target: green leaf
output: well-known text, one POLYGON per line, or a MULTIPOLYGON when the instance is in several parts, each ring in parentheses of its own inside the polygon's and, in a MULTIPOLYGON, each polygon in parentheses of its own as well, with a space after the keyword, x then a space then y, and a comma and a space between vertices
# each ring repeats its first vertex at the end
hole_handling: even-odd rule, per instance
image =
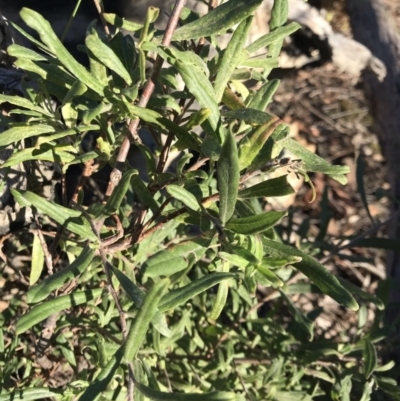
POLYGON ((254 68, 265 69, 270 68, 274 68, 278 67, 279 63, 279 58, 277 57, 257 57, 259 58, 254 58, 244 59, 240 61, 239 66, 244 67, 254 68))
POLYGON ((218 64, 217 73, 214 85, 214 88, 216 96, 216 101, 219 103, 223 97, 224 91, 235 69, 238 65, 240 61, 240 56, 245 43, 247 39, 247 36, 253 19, 253 15, 243 20, 237 28, 234 33, 218 64))
POLYGON ((173 132, 178 139, 189 148, 194 149, 200 149, 199 142, 199 138, 193 135, 188 131, 184 128, 176 124, 172 121, 166 118, 162 117, 162 115, 152 110, 144 108, 139 107, 131 104, 127 102, 124 102, 124 106, 135 116, 149 123, 152 123, 168 131, 173 132))
POLYGON ((121 365, 122 360, 123 356, 124 346, 123 344, 110 359, 105 367, 101 371, 95 379, 86 389, 79 399, 79 401, 91 401, 95 400, 98 395, 105 391, 108 385, 114 377, 117 370, 121 365))
POLYGON ((156 313, 158 305, 162 297, 170 283, 169 279, 165 278, 156 282, 147 294, 143 303, 143 304, 129 330, 124 349, 124 359, 128 362, 132 362, 141 346, 144 340, 148 330, 148 326, 156 313))
POLYGON ((183 203, 184 205, 193 210, 199 210, 200 207, 198 202, 195 196, 184 188, 177 185, 168 185, 166 188, 167 192, 174 198, 183 203))
POLYGON ((238 152, 235 139, 232 134, 228 132, 222 147, 220 157, 217 163, 218 187, 220 195, 219 208, 219 217, 223 226, 225 226, 226 222, 231 218, 234 212, 238 191, 240 174, 239 165, 238 152))
POLYGON ((78 80, 74 82, 74 83, 69 90, 63 100, 62 105, 64 105, 71 102, 71 100, 75 97, 77 97, 83 95, 87 90, 87 86, 78 80))
POLYGON ((93 90, 100 95, 103 95, 103 88, 83 66, 77 62, 74 58, 66 49, 54 32, 49 22, 43 18, 40 14, 30 9, 23 7, 20 13, 21 18, 27 25, 38 33, 42 41, 50 50, 55 56, 66 68, 72 74, 85 85, 93 90))
POLYGON ((172 39, 174 41, 180 41, 194 39, 222 34, 235 25, 239 23, 253 13, 262 2, 262 0, 231 0, 222 4, 199 19, 189 23, 175 30, 172 39))
POLYGON ((268 139, 273 133, 281 124, 281 120, 275 118, 263 125, 256 128, 241 141, 239 145, 239 169, 242 170, 247 167, 250 166, 261 150, 268 139))
POLYGON ((277 28, 272 30, 267 34, 262 36, 258 39, 249 45, 245 50, 249 53, 253 53, 275 42, 282 41, 285 37, 290 35, 300 29, 301 25, 296 22, 292 22, 284 26, 281 26, 277 28))
POLYGON ((33 326, 39 323, 47 318, 51 315, 81 304, 86 303, 92 300, 99 298, 102 294, 104 290, 100 288, 100 289, 76 292, 53 299, 45 302, 32 308, 29 312, 22 316, 18 321, 16 327, 16 334, 18 335, 25 332, 33 326))
POLYGON ((269 268, 270 265, 267 263, 262 263, 256 266, 258 272, 269 282, 275 287, 282 287, 284 283, 280 280, 276 274, 272 272, 269 268))
POLYGON ((342 287, 337 278, 333 274, 329 272, 317 261, 305 253, 293 247, 264 238, 263 243, 265 252, 274 256, 278 250, 278 256, 282 255, 297 256, 303 259, 299 262, 295 263, 294 267, 308 277, 320 288, 322 292, 328 295, 340 304, 345 306, 353 310, 358 310, 359 306, 351 294, 346 289, 342 287))
POLYGON ((55 132, 55 128, 49 125, 43 124, 33 124, 35 125, 14 127, 7 130, 1 133, 0 138, 0 146, 6 146, 13 143, 16 143, 21 140, 40 135, 55 132))
POLYGON ((366 379, 370 379, 369 378, 374 371, 377 366, 377 353, 375 347, 369 340, 365 339, 363 341, 364 345, 363 349, 364 369, 364 375, 366 379))
POLYGON ((274 0, 274 4, 272 9, 271 12, 271 18, 269 22, 270 29, 272 30, 286 23, 288 16, 288 0, 274 0))
MULTIPOLYGON (((100 125, 80 125, 69 129, 54 133, 54 134, 41 137, 37 139, 36 147, 40 147, 43 144, 63 138, 69 136, 77 135, 81 133, 86 133, 90 131, 96 131, 100 129, 100 125)), ((69 148, 72 153, 77 153, 77 149, 72 146, 68 147, 68 145, 54 147, 52 144, 51 149, 63 149, 68 150, 69 148)))
POLYGON ((30 274, 29 283, 32 287, 38 280, 43 270, 44 264, 44 260, 45 256, 44 253, 39 236, 34 234, 32 249, 31 271, 30 274))
POLYGON ((365 190, 364 181, 366 163, 365 162, 364 156, 361 151, 360 151, 356 160, 356 172, 357 190, 360 194, 361 200, 369 218, 372 224, 374 224, 374 220, 370 212, 367 197, 365 190))
POLYGON ((102 13, 102 15, 106 22, 117 27, 125 30, 130 32, 134 32, 139 30, 143 28, 143 24, 141 24, 121 18, 115 14, 109 13, 102 13))
POLYGON ((195 239, 182 242, 159 252, 150 257, 143 265, 142 270, 144 274, 150 277, 169 276, 187 268, 189 255, 195 255, 197 260, 203 256, 210 241, 209 239, 199 237, 195 239))
MULTIPOLYGON (((7 51, 8 55, 20 59, 26 59, 34 61, 48 61, 50 57, 40 54, 33 50, 16 44, 11 44, 13 45, 8 46, 7 51)), ((16 96, 12 96, 10 97, 14 97, 16 96)))
POLYGON ((187 64, 177 59, 174 66, 181 75, 183 80, 189 91, 196 99, 198 101, 202 108, 208 108, 212 111, 207 121, 208 121, 213 132, 216 133, 218 128, 220 117, 220 113, 214 90, 208 78, 204 73, 197 65, 187 64))
POLYGON ((340 277, 338 277, 338 279, 342 286, 346 289, 352 294, 356 297, 364 301, 374 303, 379 310, 384 310, 385 306, 382 300, 376 296, 367 292, 362 290, 361 288, 356 285, 353 284, 349 281, 344 278, 340 277))
POLYGON ((291 139, 287 139, 284 143, 284 147, 289 150, 298 157, 302 159, 305 164, 305 170, 311 172, 318 172, 330 175, 334 179, 340 183, 344 185, 347 181, 345 174, 349 173, 350 169, 346 166, 333 166, 317 155, 301 146, 300 144, 295 141, 291 139))
POLYGON ((11 189, 13 195, 16 201, 22 205, 32 205, 38 209, 42 213, 50 217, 70 231, 79 235, 83 238, 97 243, 98 239, 92 230, 86 219, 83 218, 80 212, 58 205, 43 198, 30 191, 18 191, 14 189, 11 189))
POLYGON ((222 281, 231 279, 236 277, 236 275, 231 273, 225 273, 215 272, 202 277, 196 280, 185 286, 172 290, 167 294, 163 296, 160 302, 159 307, 160 311, 164 312, 186 303, 189 300, 207 290, 217 284, 221 283, 222 281))
POLYGON ((128 190, 131 186, 131 177, 138 172, 132 169, 125 172, 122 177, 116 188, 115 188, 104 206, 101 211, 97 214, 96 218, 97 220, 104 219, 105 216, 109 216, 118 212, 119 209, 122 202, 123 201, 128 190))
POLYGON ((271 197, 284 196, 289 195, 295 193, 294 189, 291 186, 287 181, 287 174, 279 177, 273 178, 250 187, 240 191, 239 193, 239 197, 244 199, 266 197, 271 197))
POLYGON ((351 247, 373 248, 385 249, 397 251, 400 249, 400 240, 396 239, 384 238, 375 237, 377 238, 363 238, 356 241, 355 241, 353 246, 351 247))
POLYGON ((242 109, 234 110, 224 113, 224 116, 227 118, 242 120, 248 124, 260 126, 266 124, 276 117, 263 111, 247 108, 242 109))
POLYGON ((99 37, 93 34, 91 34, 86 37, 85 42, 86 46, 96 58, 108 68, 114 72, 122 78, 128 85, 132 85, 132 80, 129 73, 120 59, 108 45, 104 43, 99 37))
POLYGON ((244 234, 248 235, 263 232, 275 226, 288 212, 284 212, 272 211, 260 214, 242 218, 235 218, 230 220, 226 227, 228 229, 239 234, 244 234))
POLYGON ((281 295, 289 309, 294 319, 299 325, 299 326, 308 336, 309 341, 313 341, 314 329, 314 322, 310 320, 307 316, 303 315, 300 311, 293 303, 291 300, 284 292, 280 291, 281 295))
POLYGON ((236 266, 242 268, 240 269, 245 269, 250 262, 244 258, 238 255, 222 251, 217 254, 225 261, 229 262, 232 266, 236 266))
POLYGON ((272 97, 278 88, 281 81, 277 79, 273 79, 266 83, 260 88, 258 89, 248 105, 248 108, 264 111, 272 99, 272 97))
POLYGON ((59 398, 63 395, 59 393, 53 390, 53 391, 47 388, 25 388, 20 390, 15 390, 11 392, 7 392, 0 395, 0 401, 29 401, 41 399, 46 398, 59 398))
POLYGON ((83 273, 92 261, 95 253, 95 251, 88 246, 86 246, 75 260, 68 266, 48 277, 39 284, 29 290, 27 294, 27 303, 38 303, 44 299, 53 291, 59 288, 79 275, 83 273))
POLYGON ((136 388, 148 398, 152 400, 159 401, 244 401, 243 397, 239 396, 235 393, 225 392, 220 391, 205 393, 168 393, 159 391, 142 384, 135 380, 135 384, 136 388))
MULTIPOLYGON (((110 264, 110 267, 120 283, 122 287, 132 301, 135 303, 136 307, 140 309, 142 307, 146 294, 134 283, 122 272, 114 266, 110 264)), ((171 337, 171 332, 168 327, 165 317, 158 308, 151 322, 156 329, 162 334, 167 337, 171 337)))
POLYGON ((46 116, 50 117, 54 116, 52 115, 54 114, 45 109, 41 107, 37 106, 30 101, 28 99, 17 96, 18 95, 11 96, 0 94, 0 104, 7 102, 15 106, 26 108, 26 109, 34 111, 46 116))
POLYGON ((148 206, 154 212, 159 209, 159 205, 158 204, 149 190, 138 175, 134 175, 131 180, 132 186, 133 191, 135 192, 145 206, 148 206))
POLYGON ((15 153, 8 158, 6 162, 1 165, 1 168, 6 167, 11 167, 23 162, 33 160, 37 160, 54 162, 62 164, 66 164, 71 162, 76 158, 73 154, 69 152, 71 146, 49 146, 45 143, 44 146, 28 148, 22 150, 15 153))

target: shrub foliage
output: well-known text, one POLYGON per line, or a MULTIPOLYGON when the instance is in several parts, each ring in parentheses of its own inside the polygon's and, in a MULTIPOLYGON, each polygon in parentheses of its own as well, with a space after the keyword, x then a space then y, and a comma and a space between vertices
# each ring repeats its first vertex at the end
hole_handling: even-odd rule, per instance
POLYGON ((315 398, 340 400, 369 399, 372 393, 382 397, 382 391, 400 397, 395 382, 381 374, 394 364, 379 365, 375 344, 385 336, 381 323, 383 301, 332 275, 312 255, 310 244, 295 246, 284 243, 276 228, 287 212, 263 209, 266 198, 289 195, 294 192, 287 180, 287 172, 294 172, 312 186, 308 173, 321 172, 344 184, 347 167, 331 165, 292 140, 287 126, 277 117, 266 112, 280 81, 267 78, 276 64, 285 37, 299 28, 296 23, 287 23, 287 0, 274 0, 269 33, 249 44, 247 38, 253 15, 261 0, 228 0, 201 17, 185 8, 177 1, 165 33, 153 28, 159 11, 151 7, 143 24, 135 24, 111 14, 102 14, 106 30, 90 24, 82 51, 88 56, 88 68, 76 62, 41 15, 29 9, 22 9, 21 18, 40 38, 36 39, 17 27, 37 50, 14 44, 7 48, 17 67, 26 71, 19 95, 0 95, 0 102, 9 104, 17 118, 8 120, 8 129, 0 134, 0 150, 12 145, 13 153, 0 168, 12 168, 22 163, 29 166, 53 164, 63 183, 75 164, 82 168, 71 192, 65 184, 49 198, 28 184, 28 189, 12 188, 13 197, 20 206, 32 210, 36 220, 35 235, 17 234, 7 241, 30 255, 29 287, 23 297, 16 297, 2 314, 1 400, 31 400, 44 398, 89 401, 96 399, 215 400, 306 400, 315 398), (305 291, 324 293, 348 309, 361 311, 357 335, 349 342, 314 339, 314 321, 320 310, 304 313, 292 301, 289 295, 305 291), (51 374, 43 364, 46 359, 70 375, 60 388, 48 385, 51 374), (366 301, 377 304, 376 320, 370 331, 365 328, 366 301), (259 309, 255 292, 262 286, 274 301, 259 309), (225 49, 218 46, 217 35, 231 31, 231 38, 225 49), (300 272, 312 282, 291 285, 290 277, 300 272), (258 90, 249 90, 245 83, 250 79, 257 83, 258 90), (108 181, 102 190, 97 188, 106 176, 108 181), (282 174, 271 179, 270 172, 278 170, 282 174), (95 189, 86 183, 97 182, 95 189))

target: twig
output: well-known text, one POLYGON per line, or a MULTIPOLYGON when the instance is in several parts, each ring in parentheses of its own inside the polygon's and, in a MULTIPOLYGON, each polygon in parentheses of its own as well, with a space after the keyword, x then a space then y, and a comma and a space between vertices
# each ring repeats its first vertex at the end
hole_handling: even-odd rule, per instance
POLYGON ((236 362, 234 359, 232 362, 233 368, 235 372, 238 377, 244 391, 246 395, 246 398, 250 401, 252 400, 252 398, 248 391, 248 390, 245 384, 242 376, 237 369, 236 362))
POLYGON ((206 157, 199 160, 192 166, 186 170, 188 172, 195 171, 197 170, 205 164, 209 159, 210 158, 206 157))
POLYGON ((100 233, 101 226, 94 223, 94 222, 84 208, 79 205, 75 203, 74 206, 83 213, 89 222, 91 226, 93 231, 96 235, 99 241, 99 251, 107 281, 108 289, 114 300, 116 306, 119 313, 120 321, 123 337, 126 338, 127 332, 127 327, 126 323, 125 314, 121 306, 116 292, 112 282, 110 270, 110 264, 107 259, 107 254, 101 240, 100 233))
POLYGON ((358 241, 377 232, 380 229, 389 223, 394 219, 400 214, 400 210, 399 210, 394 213, 386 220, 384 222, 378 223, 373 226, 368 230, 363 233, 360 234, 347 243, 339 247, 334 250, 328 255, 319 261, 322 265, 323 264, 330 260, 332 257, 337 255, 340 251, 356 246, 358 241))
POLYGON ((108 27, 107 23, 104 18, 103 13, 102 5, 100 4, 99 0, 93 0, 96 8, 101 20, 105 32, 108 37, 110 37, 110 31, 108 27))
MULTIPOLYGON (((117 184, 118 184, 122 177, 122 172, 119 167, 125 163, 130 147, 130 140, 128 134, 124 139, 116 159, 116 164, 110 175, 109 183, 106 192, 106 196, 109 197, 117 184)), ((146 82, 141 96, 137 106, 140 107, 146 107, 149 100, 154 91, 156 82, 160 73, 163 62, 162 56, 157 55, 150 78, 146 82)), ((162 42, 162 46, 169 46, 174 32, 179 20, 183 8, 186 4, 186 0, 176 0, 175 4, 168 22, 162 42)), ((130 121, 128 128, 130 135, 135 141, 140 141, 137 131, 139 125, 140 119, 136 118, 130 121)))
POLYGON ((47 267, 48 274, 51 275, 53 274, 53 262, 51 254, 49 251, 47 244, 45 239, 37 216, 35 216, 35 220, 37 227, 36 234, 37 234, 44 254, 46 267, 47 267))

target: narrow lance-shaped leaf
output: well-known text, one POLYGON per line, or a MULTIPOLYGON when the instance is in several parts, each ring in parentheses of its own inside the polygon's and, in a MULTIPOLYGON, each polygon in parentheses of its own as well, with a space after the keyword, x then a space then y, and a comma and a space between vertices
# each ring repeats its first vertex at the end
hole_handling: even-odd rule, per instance
POLYGON ((271 211, 260 214, 247 217, 239 218, 235 218, 230 220, 226 227, 230 230, 239 234, 243 234, 247 235, 259 233, 263 232, 271 228, 277 224, 288 212, 271 211))
POLYGON ((52 117, 53 114, 47 110, 39 106, 37 106, 30 101, 28 99, 17 96, 18 95, 11 96, 0 94, 0 104, 7 102, 15 106, 21 107, 25 108, 29 110, 35 111, 46 116, 51 117, 52 117))
POLYGON ((121 77, 128 85, 132 85, 132 80, 129 73, 119 58, 109 46, 101 41, 101 40, 98 36, 91 34, 86 37, 85 43, 88 48, 96 58, 112 71, 121 77))
POLYGON ((76 158, 73 154, 69 152, 71 146, 60 146, 50 147, 45 145, 45 146, 39 148, 33 147, 24 149, 15 153, 8 158, 6 162, 1 165, 1 168, 6 167, 11 167, 23 162, 33 160, 49 161, 54 162, 65 164, 72 162, 76 158))
POLYGON ((124 349, 124 359, 128 362, 132 362, 144 340, 150 323, 156 313, 159 302, 170 283, 169 279, 165 278, 155 283, 151 289, 147 294, 143 304, 133 323, 130 328, 126 341, 124 349))
POLYGON ((95 92, 103 96, 103 89, 99 83, 94 80, 91 74, 80 64, 73 57, 66 49, 54 32, 49 22, 42 17, 39 13, 27 8, 23 8, 20 13, 20 16, 27 25, 38 33, 42 41, 54 54, 61 63, 77 78, 84 84, 95 91, 95 92))
POLYGON ((158 210, 159 206, 155 200, 153 196, 147 187, 143 182, 139 176, 139 175, 134 174, 131 180, 132 186, 132 188, 137 195, 143 203, 146 207, 147 206, 154 211, 158 210))
POLYGON ((282 287, 284 283, 280 280, 278 276, 268 268, 268 264, 262 263, 261 264, 256 266, 258 273, 268 282, 272 285, 276 287, 282 287))
POLYGON ((238 193, 240 174, 238 152, 235 139, 232 134, 233 133, 228 132, 221 150, 220 158, 217 163, 218 187, 220 196, 219 209, 219 215, 222 225, 224 226, 234 213, 236 201, 238 193))
MULTIPOLYGON (((135 284, 122 272, 111 264, 109 266, 117 278, 120 283, 122 287, 129 297, 135 304, 137 308, 141 308, 143 304, 146 294, 135 284)), ((156 329, 162 334, 167 337, 171 337, 171 332, 168 327, 165 316, 158 310, 157 310, 151 322, 156 329)))
POLYGON ((348 173, 351 170, 346 166, 336 166, 332 165, 317 155, 301 146, 300 144, 295 141, 291 139, 287 139, 284 143, 284 147, 300 158, 305 162, 305 170, 312 172, 319 172, 330 175, 333 179, 337 180, 340 184, 346 184, 347 180, 346 176, 344 174, 348 173))
MULTIPOLYGON (((39 53, 31 49, 26 48, 26 47, 15 44, 13 44, 7 47, 7 54, 18 59, 25 59, 35 61, 48 61, 49 57, 39 53)), ((13 97, 15 96, 10 96, 13 97)))
POLYGON ((117 186, 114 190, 104 206, 104 208, 100 211, 96 217, 98 219, 104 218, 104 216, 109 216, 117 212, 130 186, 131 177, 138 171, 136 170, 127 170, 123 175, 120 181, 117 186))
POLYGON ((374 295, 368 292, 364 291, 358 286, 352 283, 344 278, 340 277, 338 277, 338 279, 342 286, 346 289, 354 296, 366 302, 369 302, 374 303, 379 310, 384 310, 385 308, 384 302, 381 299, 374 295))
POLYGON ((320 288, 322 292, 328 295, 337 302, 353 310, 358 310, 358 304, 350 293, 344 288, 340 284, 337 278, 333 274, 329 272, 319 263, 314 259, 305 253, 295 248, 275 241, 264 238, 264 247, 265 251, 273 256, 277 250, 279 255, 299 256, 303 259, 299 262, 295 263, 293 266, 298 270, 308 277, 320 288))
POLYGON ((58 399, 62 397, 62 394, 54 390, 51 390, 47 388, 26 388, 22 389, 18 389, 11 392, 5 392, 0 395, 0 401, 31 401, 46 398, 46 399, 53 398, 58 399))
POLYGON ((102 289, 95 289, 86 291, 76 292, 50 300, 36 306, 30 311, 21 317, 18 321, 16 327, 16 334, 18 335, 28 330, 28 329, 44 320, 51 315, 61 311, 95 299, 101 296, 104 290, 102 289))
MULTIPOLYGON (((217 293, 213 303, 213 306, 209 316, 210 319, 216 320, 221 315, 222 311, 225 306, 227 300, 229 289, 229 281, 225 280, 219 284, 217 293)), ((230 263, 222 260, 222 274, 229 271, 230 263)))
POLYGON ((194 281, 187 285, 171 291, 162 297, 159 305, 159 309, 163 312, 184 304, 189 300, 207 290, 217 284, 223 281, 235 278, 235 274, 230 273, 216 272, 217 273, 212 273, 202 277, 194 281))
POLYGON ((288 0, 274 0, 274 4, 272 9, 271 12, 271 18, 269 24, 271 30, 272 30, 282 25, 287 21, 288 15, 288 0))
POLYGON ((26 126, 14 127, 7 130, 1 133, 0 138, 0 146, 6 146, 12 143, 15 143, 21 140, 28 138, 45 134, 55 132, 55 128, 49 125, 43 124, 33 124, 35 125, 26 126))
POLYGON ((136 106, 127 102, 124 102, 123 105, 135 116, 149 123, 152 123, 166 130, 174 133, 177 138, 189 148, 194 149, 200 149, 199 140, 196 136, 192 136, 191 133, 184 128, 178 125, 172 121, 166 118, 162 117, 162 115, 152 110, 136 106))
POLYGON ((34 234, 32 249, 32 254, 31 269, 29 283, 30 285, 34 285, 38 280, 43 270, 44 262, 44 253, 39 236, 34 234))
POLYGON ((261 126, 256 128, 247 136, 240 142, 239 169, 242 170, 252 164, 253 161, 259 153, 268 139, 274 131, 281 123, 280 119, 275 118, 261 126))
MULTIPOLYGON (((288 0, 274 0, 274 4, 271 13, 271 18, 269 24, 271 32, 272 31, 277 28, 284 24, 287 20, 288 12, 288 0)), ((278 57, 281 51, 283 43, 283 39, 275 41, 270 45, 268 49, 269 51, 269 55, 273 58, 278 57)), ((266 78, 271 72, 272 68, 266 68, 263 73, 263 76, 266 78)))
POLYGON ((262 2, 264 0, 232 0, 222 4, 199 19, 193 22, 187 24, 177 29, 173 35, 172 40, 177 41, 195 39, 224 33, 228 29, 237 24, 252 14, 262 2))
POLYGON ((124 345, 122 345, 110 359, 106 365, 92 383, 86 388, 84 392, 79 399, 79 401, 92 401, 104 391, 105 391, 108 385, 114 377, 116 370, 120 367, 123 357, 124 345))
POLYGON ((162 392, 154 389, 142 384, 135 380, 135 385, 137 389, 141 392, 149 399, 157 401, 244 401, 243 397, 239 396, 235 393, 219 391, 206 393, 172 393, 162 392))
POLYGON ((306 316, 297 308, 289 297, 282 291, 280 291, 281 295, 293 316, 294 320, 298 323, 300 327, 308 336, 309 341, 313 341, 314 329, 314 322, 312 321, 306 316))
POLYGON ((254 17, 250 16, 240 23, 240 24, 235 31, 228 45, 218 66, 216 79, 215 80, 214 86, 216 97, 216 101, 220 102, 224 93, 225 88, 229 81, 232 74, 240 61, 240 56, 248 34, 253 18, 254 17))
POLYGON ((369 207, 366 193, 364 184, 365 168, 366 166, 364 156, 360 151, 356 160, 356 173, 357 189, 360 195, 363 205, 372 224, 375 224, 374 220, 371 214, 369 207))
POLYGON ((248 124, 260 126, 265 124, 277 117, 273 115, 260 110, 252 109, 248 108, 242 108, 224 113, 225 118, 237 119, 242 120, 248 124))
POLYGON ((266 83, 259 89, 258 89, 256 93, 248 105, 248 108, 264 111, 265 109, 271 101, 274 94, 278 88, 281 81, 277 79, 273 79, 266 83))
POLYGON ((27 206, 33 205, 42 213, 53 219, 70 231, 75 233, 86 239, 97 242, 98 238, 94 233, 87 220, 83 218, 81 212, 58 205, 43 198, 30 191, 18 191, 14 189, 11 190, 16 201, 22 205, 27 206))
MULTIPOLYGON (((220 117, 220 113, 214 90, 208 78, 198 66, 196 65, 184 63, 178 59, 174 65, 181 75, 183 80, 189 91, 196 99, 203 108, 208 108, 212 111, 207 121, 212 129, 207 131, 209 133, 216 133, 219 123, 220 117)), ((219 138, 222 143, 221 137, 219 138)))
POLYGON ((292 22, 284 26, 281 26, 269 32, 268 34, 264 35, 249 45, 245 50, 250 54, 255 52, 275 42, 282 41, 285 37, 290 35, 302 27, 296 22, 292 22))
POLYGON ((63 100, 62 105, 66 105, 65 104, 70 102, 73 98, 81 95, 85 93, 87 89, 86 85, 85 85, 81 82, 78 80, 74 82, 74 83, 68 92, 63 100))
POLYGON ((95 251, 88 246, 86 246, 79 255, 70 265, 63 269, 48 277, 39 284, 30 289, 27 294, 27 303, 36 303, 41 301, 47 297, 51 292, 57 289, 80 274, 82 274, 92 261, 95 253, 95 251))
POLYGON ((184 205, 193 210, 198 210, 200 207, 198 202, 195 196, 184 188, 177 185, 168 185, 166 188, 167 192, 173 197, 183 203, 184 205))
POLYGON ((239 197, 244 199, 266 197, 273 197, 284 196, 289 195, 295 193, 295 192, 291 185, 287 181, 287 174, 282 176, 270 179, 250 187, 240 191, 239 193, 239 197))
POLYGON ((368 379, 374 371, 377 365, 377 353, 375 347, 368 339, 363 339, 364 345, 363 349, 364 369, 364 375, 366 379, 368 379))
POLYGON ((106 22, 119 28, 121 28, 125 30, 130 32, 134 32, 139 30, 143 28, 143 24, 136 23, 122 18, 116 15, 117 14, 107 13, 102 13, 102 15, 106 22))
POLYGON ((169 276, 185 269, 188 264, 188 255, 194 255, 198 261, 198 259, 203 256, 210 242, 209 239, 200 237, 192 240, 182 242, 172 246, 155 254, 148 259, 142 268, 144 274, 150 277, 169 276))

